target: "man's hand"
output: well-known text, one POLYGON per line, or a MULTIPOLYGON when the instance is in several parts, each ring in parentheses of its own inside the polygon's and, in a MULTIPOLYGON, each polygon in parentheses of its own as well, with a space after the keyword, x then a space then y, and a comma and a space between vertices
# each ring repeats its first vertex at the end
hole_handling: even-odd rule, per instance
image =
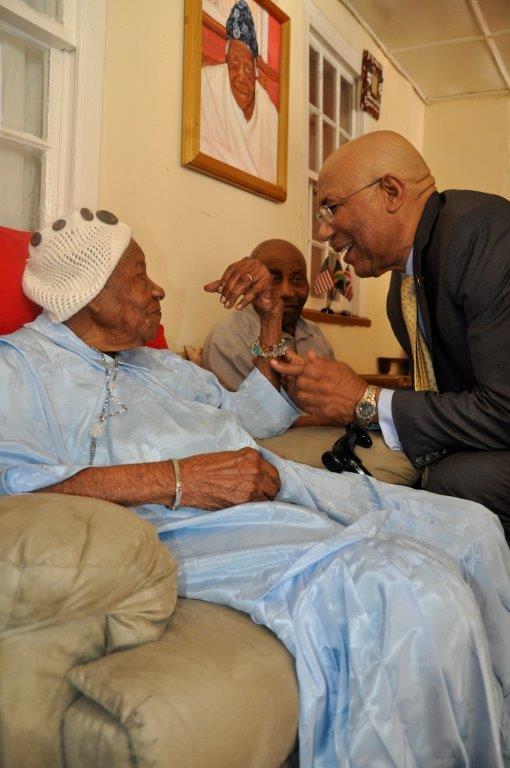
POLYGON ((312 350, 305 359, 288 350, 284 360, 272 360, 270 365, 282 375, 285 388, 294 402, 307 413, 333 424, 345 424, 353 420, 355 405, 364 393, 367 383, 360 377, 345 363, 319 358, 312 350))
POLYGON ((227 451, 208 454, 201 454, 180 460, 183 490, 181 505, 210 510, 218 510, 243 503, 273 499, 280 489, 280 479, 277 470, 253 448, 245 448, 237 451, 227 451))
POLYGON ((227 309, 235 306, 239 311, 251 303, 261 319, 266 318, 281 318, 283 311, 283 303, 273 285, 273 278, 266 266, 257 259, 247 257, 227 267, 221 278, 204 286, 204 290, 208 292, 216 292, 222 295, 221 301, 227 309))

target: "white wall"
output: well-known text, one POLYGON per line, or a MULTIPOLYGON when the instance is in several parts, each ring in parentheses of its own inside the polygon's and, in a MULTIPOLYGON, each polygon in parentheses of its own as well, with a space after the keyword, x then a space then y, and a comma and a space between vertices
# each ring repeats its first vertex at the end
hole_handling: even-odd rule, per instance
POLYGON ((426 159, 434 175, 439 190, 449 188, 474 189, 510 197, 510 97, 482 97, 446 100, 428 105, 426 111, 423 150, 426 159))
MULTIPOLYGON (((217 277, 229 262, 247 255, 255 244, 268 237, 286 238, 305 249, 303 238, 305 209, 305 181, 300 174, 303 145, 303 68, 305 16, 303 0, 281 0, 277 3, 291 18, 291 97, 290 101, 288 198, 285 204, 270 202, 180 166, 181 105, 184 4, 181 0, 109 0, 108 7, 100 193, 101 205, 113 211, 132 226, 136 237, 146 252, 152 275, 167 289, 163 319, 171 346, 179 350, 184 343, 201 344, 210 326, 224 311, 216 298, 202 292, 202 284, 217 277)), ((397 72, 339 0, 318 0, 317 4, 348 42, 359 51, 368 46, 383 63, 384 77, 382 113, 378 123, 367 117, 368 129, 393 129, 402 133, 421 149, 425 107, 406 80, 397 72)), ((368 281, 368 305, 372 328, 323 327, 339 355, 360 372, 374 372, 376 355, 392 355, 400 352, 385 316, 386 277, 368 281)))

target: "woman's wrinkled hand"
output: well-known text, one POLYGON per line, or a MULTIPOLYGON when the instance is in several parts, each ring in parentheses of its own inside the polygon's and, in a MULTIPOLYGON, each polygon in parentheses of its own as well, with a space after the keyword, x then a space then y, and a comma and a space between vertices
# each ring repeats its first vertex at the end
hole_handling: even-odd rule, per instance
POLYGON ((246 257, 232 264, 226 269, 221 278, 204 286, 204 290, 208 292, 216 292, 221 294, 221 301, 227 309, 234 307, 239 311, 251 303, 259 316, 263 318, 277 317, 283 313, 283 303, 273 285, 273 277, 265 265, 257 259, 246 257))
POLYGON ((227 451, 193 456, 180 460, 183 491, 181 505, 213 511, 244 503, 274 499, 280 488, 280 480, 278 472, 274 466, 264 459, 258 451, 252 448, 244 448, 237 451, 227 451))

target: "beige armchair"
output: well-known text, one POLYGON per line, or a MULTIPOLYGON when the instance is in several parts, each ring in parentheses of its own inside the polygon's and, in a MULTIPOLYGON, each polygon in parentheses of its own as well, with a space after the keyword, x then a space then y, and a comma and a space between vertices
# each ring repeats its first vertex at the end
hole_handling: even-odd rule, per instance
POLYGON ((49 494, 29 494, 0 498, 0 761, 1 768, 125 768, 129 766, 164 768, 278 768, 293 749, 297 734, 298 696, 293 659, 271 632, 252 623, 248 616, 227 608, 192 600, 176 600, 177 576, 175 564, 152 527, 127 509, 99 500, 49 494))

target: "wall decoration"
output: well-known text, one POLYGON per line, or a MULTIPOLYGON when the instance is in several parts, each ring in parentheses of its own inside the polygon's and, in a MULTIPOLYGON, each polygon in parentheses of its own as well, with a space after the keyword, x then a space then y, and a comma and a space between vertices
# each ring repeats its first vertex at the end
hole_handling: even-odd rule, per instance
MULTIPOLYGON (((327 306, 319 311, 328 314, 334 314, 332 304, 338 295, 344 296, 348 301, 352 301, 354 294, 352 282, 352 275, 349 264, 343 266, 342 262, 338 256, 334 253, 330 253, 325 259, 313 282, 312 291, 313 295, 318 296, 326 294, 327 306)), ((341 254, 341 256, 345 255, 347 248, 341 254)))
POLYGON ((183 165, 273 200, 282 201, 286 200, 290 19, 270 0, 185 0, 185 29, 181 160, 183 165))
POLYGON ((382 91, 383 77, 382 66, 373 56, 368 50, 364 50, 362 61, 362 81, 360 105, 362 110, 370 114, 375 120, 379 119, 382 91))

